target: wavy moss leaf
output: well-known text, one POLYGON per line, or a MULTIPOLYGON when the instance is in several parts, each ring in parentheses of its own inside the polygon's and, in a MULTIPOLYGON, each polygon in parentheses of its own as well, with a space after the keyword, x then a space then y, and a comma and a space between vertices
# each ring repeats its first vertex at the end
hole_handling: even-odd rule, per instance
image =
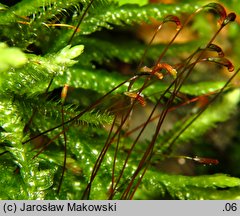
MULTIPOLYGON (((179 143, 189 141, 204 134, 208 129, 214 127, 217 123, 226 121, 236 110, 238 104, 240 100, 240 92, 239 88, 225 94, 223 98, 218 103, 214 104, 202 113, 202 114, 186 131, 181 134, 178 140, 179 143)), ((186 123, 182 125, 184 127, 192 119, 189 119, 186 123)))
MULTIPOLYGON (((61 74, 66 68, 71 66, 77 62, 73 59, 79 56, 83 51, 83 45, 78 45, 71 48, 68 46, 59 51, 58 53, 46 55, 47 56, 42 57, 34 55, 27 55, 28 59, 28 63, 24 65, 24 67, 15 70, 13 67, 8 73, 4 73, 1 79, 3 80, 1 88, 3 91, 10 92, 10 90, 13 92, 17 92, 22 95, 27 94, 33 95, 42 92, 47 88, 49 83, 54 76, 59 73, 61 74)), ((11 54, 10 58, 15 58, 14 54, 11 54)))
MULTIPOLYGON (((80 184, 82 186, 77 190, 80 190, 82 194, 90 178, 92 170, 105 141, 106 134, 102 133, 99 134, 100 130, 91 129, 87 128, 79 132, 79 130, 71 130, 67 133, 68 151, 73 155, 74 155, 77 160, 78 168, 77 168, 80 172, 78 174, 82 180, 80 184)), ((102 164, 98 175, 96 181, 94 181, 92 188, 91 199, 107 199, 107 194, 106 194, 108 186, 111 181, 111 177, 110 175, 112 163, 112 152, 108 152, 102 164)), ((62 186, 68 188, 69 186, 67 182, 62 186)), ((69 169, 71 169, 72 165, 68 164, 69 169)), ((80 199, 81 197, 76 198, 80 199)), ((74 196, 74 194, 71 195, 74 196)))
POLYGON ((41 67, 36 61, 30 63, 30 62, 23 67, 19 69, 11 69, 6 73, 3 74, 2 78, 4 81, 1 86, 1 88, 2 92, 6 93, 6 94, 10 92, 17 92, 22 95, 28 93, 26 92, 31 92, 31 94, 34 94, 42 92, 47 88, 48 84, 53 76, 54 75, 54 71, 47 71, 42 68, 41 67))
POLYGON ((141 7, 138 5, 127 4, 129 5, 123 5, 122 7, 118 7, 111 5, 104 10, 101 11, 101 14, 95 14, 85 19, 81 27, 82 31, 80 32, 83 34, 89 34, 93 32, 101 30, 103 27, 106 28, 111 29, 113 25, 130 25, 143 22, 143 21, 148 22, 150 17, 154 18, 158 20, 162 20, 167 14, 178 15, 184 13, 191 13, 201 6, 194 3, 194 5, 190 4, 178 4, 178 6, 173 5, 155 4, 149 4, 141 7))
MULTIPOLYGON (((17 109, 10 103, 5 102, 5 104, 1 100, 1 114, 0 119, 1 125, 4 130, 1 134, 0 138, 1 143, 9 143, 5 148, 11 155, 14 162, 20 170, 20 174, 22 181, 17 187, 21 188, 22 192, 20 193, 23 195, 17 198, 24 199, 43 199, 46 193, 46 189, 50 188, 53 183, 53 178, 56 168, 51 167, 51 169, 41 169, 40 165, 38 160, 32 160, 33 154, 29 153, 27 149, 23 147, 22 143, 23 135, 24 124, 19 117, 17 109), (7 103, 8 110, 5 109, 7 103), (6 118, 6 113, 8 114, 6 118)), ((15 194, 9 194, 9 197, 16 198, 15 194)), ((6 171, 9 168, 5 165, 6 171)), ((14 175, 14 173, 11 174, 14 175)))
MULTIPOLYGON (((41 19, 43 20, 47 20, 53 17, 58 14, 65 9, 70 7, 79 3, 79 0, 73 0, 69 1, 63 0, 59 1, 53 0, 37 0, 33 1, 29 0, 24 0, 20 2, 9 8, 9 10, 6 10, 1 13, 0 14, 0 25, 4 25, 8 24, 12 22, 16 22, 18 20, 22 20, 20 19, 32 15, 37 19, 41 17, 45 17, 41 19)), ((84 0, 80 2, 86 2, 84 0)))
MULTIPOLYGON (((83 1, 77 0, 66 1, 44 0, 33 0, 35 1, 24 0, 5 10, 0 13, 0 24, 3 28, 1 30, 1 36, 9 43, 22 48, 31 52, 32 48, 40 53, 48 52, 48 47, 52 44, 52 40, 59 35, 58 26, 62 27, 68 31, 69 30, 72 34, 74 27, 70 24, 65 24, 67 17, 75 16, 74 14, 80 13, 81 4, 85 4, 89 1, 81 0, 83 1)), ((65 46, 67 45, 66 41, 64 45, 65 46)))
POLYGON ((110 73, 104 70, 94 70, 87 68, 82 68, 74 67, 70 69, 65 71, 65 73, 60 76, 56 77, 54 80, 53 87, 63 86, 66 83, 71 86, 78 88, 88 89, 95 90, 99 93, 105 93, 115 87, 115 86, 123 81, 123 77, 119 74, 115 73, 110 73))
POLYGON ((188 199, 192 200, 211 199, 239 199, 240 183, 240 179, 223 174, 208 175, 194 177, 188 176, 174 175, 170 175, 158 172, 157 174, 153 171, 148 171, 145 176, 145 178, 142 183, 143 189, 148 195, 152 196, 156 196, 156 190, 159 197, 157 198, 161 198, 164 194, 169 193, 173 199, 188 199), (148 190, 145 189, 148 188, 148 190))
POLYGON ((86 48, 86 52, 82 55, 79 61, 80 65, 85 65, 87 66, 92 64, 92 62, 101 64, 108 61, 116 59, 116 58, 122 61, 127 63, 135 61, 135 62, 139 61, 143 54, 144 48, 147 46, 135 40, 129 40, 126 44, 126 40, 120 39, 120 37, 117 44, 109 38, 103 39, 92 37, 90 38, 83 38, 82 41, 86 48))
MULTIPOLYGON (((87 183, 86 181, 82 176, 83 169, 82 165, 79 161, 75 159, 69 154, 67 157, 64 179, 63 184, 61 188, 60 194, 57 194, 57 191, 62 169, 64 155, 63 151, 59 148, 57 148, 54 145, 55 151, 49 150, 47 150, 42 153, 37 157, 40 159, 46 161, 52 161, 50 162, 58 167, 59 167, 55 175, 55 180, 51 190, 48 190, 46 194, 45 199, 59 199, 76 200, 80 199, 83 192, 83 188, 85 187, 87 183)), ((68 147, 68 151, 70 150, 68 147)))
POLYGON ((187 126, 195 117, 193 114, 188 120, 183 123, 182 122, 176 123, 172 130, 171 130, 162 136, 159 137, 159 145, 161 145, 162 141, 165 140, 162 148, 158 148, 158 145, 156 145, 156 149, 161 149, 156 151, 161 152, 169 148, 169 144, 175 139, 174 146, 175 147, 178 145, 183 144, 198 138, 205 134, 209 129, 216 127, 217 123, 224 122, 229 119, 231 115, 235 112, 238 106, 240 99, 240 89, 235 89, 229 92, 228 92, 218 101, 213 104, 200 115, 185 131, 181 132, 181 135, 175 140, 176 136, 178 136, 179 132, 187 126))
MULTIPOLYGON (((133 25, 139 24, 143 22, 150 22, 151 18, 158 20, 162 20, 167 15, 172 14, 177 16, 183 13, 193 13, 197 9, 203 5, 200 3, 195 5, 186 3, 186 4, 171 5, 159 4, 149 4, 142 7, 136 4, 132 4, 122 5, 120 8, 115 2, 108 2, 106 0, 103 4, 96 2, 98 10, 98 13, 90 9, 89 16, 85 18, 81 24, 80 29, 80 34, 76 34, 74 41, 78 41, 78 43, 82 43, 82 35, 88 35, 100 30, 105 29, 112 29, 116 26, 120 26, 133 25)), ((52 48, 54 51, 56 47, 60 48, 65 46, 66 42, 71 36, 72 32, 64 32, 54 41, 55 47, 52 48)), ((71 25, 76 25, 77 21, 76 19, 71 25)))
MULTIPOLYGON (((69 191, 66 196, 75 199, 80 199, 85 189, 92 173, 92 170, 97 159, 105 143, 107 136, 103 129, 91 128, 89 127, 80 129, 76 128, 71 128, 67 133, 67 151, 69 156, 67 158, 67 167, 68 173, 66 174, 67 178, 72 178, 72 181, 68 182, 67 180, 64 181, 60 195, 63 195, 65 191, 69 191), (81 195, 77 197, 74 191, 72 191, 71 187, 76 187, 77 193, 81 195)), ((112 179, 113 156, 115 149, 115 143, 110 146, 103 160, 96 178, 92 184, 90 199, 108 199, 108 192, 112 179)), ((51 161, 55 164, 61 166, 63 162, 63 152, 59 152, 59 149, 55 152, 47 151, 39 155, 39 158, 51 161)), ((131 179, 132 173, 136 166, 139 160, 139 153, 134 153, 134 157, 130 160, 126 171, 125 171, 120 183, 124 185, 127 180, 131 179)), ((126 152, 119 151, 118 156, 120 160, 116 161, 115 174, 117 177, 119 172, 123 165, 123 160, 121 159, 126 157, 126 152)), ((115 197, 116 199, 120 198, 121 193, 123 189, 121 187, 115 197)), ((121 146, 125 146, 126 142, 125 140, 121 146)))
MULTIPOLYGON (((113 37, 106 34, 102 38, 97 36, 91 37, 85 37, 85 36, 81 38, 81 43, 85 45, 85 50, 79 59, 79 65, 83 65, 85 67, 89 67, 93 64, 107 64, 117 59, 125 63, 138 63, 141 59, 143 55, 146 45, 135 38, 129 38, 128 34, 123 34, 118 37, 117 35, 113 37), (117 39, 118 43, 115 43, 117 39)), ((202 44, 198 41, 191 42, 182 44, 173 44, 169 49, 166 56, 180 57, 183 53, 183 49, 185 53, 190 53, 194 51, 194 47, 197 48, 202 44)), ((150 47, 144 60, 144 62, 147 66, 151 67, 152 62, 160 55, 166 45, 158 44, 150 47)))
POLYGON ((10 200, 12 199, 17 200, 27 198, 27 194, 25 190, 24 191, 24 186, 21 184, 22 182, 21 176, 20 175, 16 173, 16 165, 15 168, 13 163, 12 165, 12 161, 8 160, 4 157, 1 158, 0 169, 0 181, 1 185, 4 185, 4 187, 1 187, 1 193, 0 200, 10 200))
POLYGON ((104 126, 111 123, 113 119, 113 116, 105 112, 105 113, 96 112, 92 111, 92 112, 87 113, 82 116, 77 122, 77 124, 86 124, 86 123, 92 126, 104 126))

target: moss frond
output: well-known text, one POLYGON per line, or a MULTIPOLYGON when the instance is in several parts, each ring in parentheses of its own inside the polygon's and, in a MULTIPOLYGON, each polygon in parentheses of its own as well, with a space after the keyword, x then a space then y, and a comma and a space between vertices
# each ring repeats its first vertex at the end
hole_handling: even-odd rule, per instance
POLYGON ((113 25, 131 25, 143 22, 149 22, 149 18, 153 18, 158 20, 162 20, 165 16, 169 14, 178 15, 181 13, 191 13, 195 11, 200 6, 196 4, 195 5, 187 4, 179 4, 177 7, 173 5, 168 5, 150 4, 142 6, 135 4, 127 4, 117 8, 116 4, 112 4, 102 10, 100 14, 97 13, 92 16, 88 18, 83 22, 81 34, 89 34, 93 32, 101 30, 103 28, 111 29, 113 25))
MULTIPOLYGON (((211 128, 212 128, 216 127, 218 123, 226 121, 236 110, 237 109, 240 98, 240 94, 239 89, 235 89, 235 90, 229 92, 225 94, 223 98, 219 100, 216 104, 214 104, 211 106, 206 110, 194 121, 192 125, 183 132, 181 134, 176 141, 176 145, 182 144, 198 138, 203 135, 211 128), (224 105, 224 109, 222 109, 223 103, 224 105)), ((196 115, 192 115, 186 122, 180 124, 176 124, 176 128, 173 129, 171 133, 173 134, 167 143, 165 143, 166 145, 175 139, 175 135, 180 134, 178 133, 190 123, 195 116, 196 115)))
MULTIPOLYGON (((239 188, 240 182, 238 178, 231 177, 227 175, 222 174, 218 174, 209 176, 199 176, 193 177, 177 175, 168 175, 163 173, 159 173, 155 175, 150 171, 145 175, 150 177, 152 181, 146 182, 144 180, 143 187, 143 192, 149 195, 153 194, 157 195, 153 191, 158 191, 157 193, 159 197, 158 198, 164 197, 164 195, 169 194, 173 197, 177 199, 181 199, 183 200, 187 199, 194 200, 205 200, 203 199, 219 200, 228 198, 230 200, 235 200, 239 199, 239 188), (146 189, 148 188, 152 188, 153 185, 154 189, 150 191, 146 189)), ((156 199, 158 197, 151 197, 156 199)))
MULTIPOLYGON (((141 23, 152 24, 153 20, 163 21, 167 15, 179 16, 192 14, 205 3, 200 1, 171 4, 122 4, 123 1, 95 0, 91 6, 87 0, 58 1, 54 0, 24 0, 10 7, 0 4, 0 103, 0 192, 0 199, 120 199, 125 198, 137 187, 135 198, 208 199, 238 199, 240 179, 226 174, 202 174, 198 176, 171 175, 159 170, 156 164, 175 153, 179 147, 187 143, 204 142, 201 137, 220 123, 224 123, 234 114, 238 112, 240 97, 238 82, 221 73, 216 76, 209 72, 219 70, 214 64, 208 65, 209 59, 218 60, 218 64, 232 68, 233 64, 223 56, 223 51, 202 49, 208 43, 213 44, 210 33, 214 36, 215 27, 210 29, 205 17, 199 14, 184 27, 193 33, 194 40, 187 37, 186 41, 179 44, 155 44, 148 47, 138 36, 137 28, 141 29, 141 23), (207 105, 205 111, 201 112, 206 104, 200 104, 201 97, 213 98, 218 92, 222 93, 214 103, 207 105), (160 114, 153 120, 150 115, 154 105, 160 114), (59 183, 64 169, 65 173, 61 189, 58 194, 59 183), (162 133, 162 123, 167 121, 169 129, 162 133), (129 131, 136 125, 140 128, 133 136, 129 131), (159 57, 166 47, 167 51, 159 62, 159 57), (221 92, 221 88, 232 80, 231 84, 221 92), (138 67, 140 60, 145 69, 141 71, 138 67), (137 134, 142 129, 149 135, 137 134), (70 41, 75 29, 77 34, 70 41), (167 115, 175 117, 168 121, 167 115), (147 48, 147 55, 141 59, 147 48), (160 65, 166 64, 170 70, 160 65), (146 100, 146 105, 138 100, 146 100), (146 167, 146 175, 141 178, 146 167), (172 77, 171 69, 176 72, 172 77), (201 30, 207 35, 202 36, 201 30), (148 117, 149 121, 142 124, 148 117), (125 92, 133 94, 128 96, 125 92)), ((239 40, 235 39, 240 31, 237 25, 235 30, 229 30, 231 39, 227 38, 227 34, 219 35, 226 43, 222 50, 233 50, 234 60, 239 52, 230 46, 231 42, 237 45, 239 40)), ((225 15, 224 8, 214 3, 211 7, 218 6, 225 15)), ((209 20, 215 24, 215 20, 209 15, 209 20)), ((173 30, 178 34, 179 30, 173 30)))

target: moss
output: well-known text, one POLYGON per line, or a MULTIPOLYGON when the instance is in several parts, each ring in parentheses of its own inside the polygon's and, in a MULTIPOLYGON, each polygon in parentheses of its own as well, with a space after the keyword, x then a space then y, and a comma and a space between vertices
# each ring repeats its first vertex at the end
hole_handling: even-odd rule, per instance
MULTIPOLYGON (((143 199, 162 198, 181 199, 239 199, 239 176, 232 177, 225 174, 201 173, 197 176, 186 176, 180 172, 170 176, 171 168, 164 172, 159 165, 165 163, 166 158, 182 159, 208 166, 222 166, 217 164, 218 155, 212 153, 212 148, 206 147, 202 137, 217 126, 219 122, 223 124, 238 112, 240 97, 235 80, 239 79, 239 69, 232 73, 233 65, 224 54, 226 45, 238 43, 237 37, 240 27, 235 25, 228 33, 229 17, 224 7, 214 2, 203 7, 205 2, 165 4, 125 4, 121 1, 96 0, 90 1, 51 1, 24 0, 9 7, 0 4, 0 93, 0 170, 0 199, 143 199), (164 24, 163 33, 168 36, 171 28, 173 41, 156 44, 145 44, 138 34, 139 29, 148 35, 147 31, 141 25, 142 21, 147 25, 156 25, 158 29, 164 24), (195 142, 205 146, 204 151, 198 151, 198 157, 193 156, 195 142), (190 142, 193 151, 186 151, 185 156, 179 156, 179 148, 188 148, 190 142), (224 42, 221 47, 214 44, 217 37, 222 37, 224 42), (183 14, 189 16, 189 22, 184 24, 183 14), (184 40, 175 40, 175 36, 185 37, 184 40), (192 32, 190 37, 182 28, 192 32), (212 159, 206 158, 211 150, 212 159), (148 136, 142 136, 146 130, 148 136)), ((238 50, 233 49, 227 52, 236 59, 238 50)), ((195 174, 194 166, 189 172, 195 174)), ((158 30, 153 31, 157 38, 158 30)))

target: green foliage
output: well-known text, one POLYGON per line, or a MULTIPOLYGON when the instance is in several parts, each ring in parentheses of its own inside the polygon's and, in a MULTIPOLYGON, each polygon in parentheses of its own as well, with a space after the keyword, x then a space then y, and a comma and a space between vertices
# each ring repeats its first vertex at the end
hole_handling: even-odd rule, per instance
MULTIPOLYGON (((154 174, 154 173, 149 172, 145 175, 151 177, 151 181, 145 183, 145 188, 140 192, 144 194, 139 194, 139 196, 147 196, 152 195, 154 191, 158 191, 155 196, 163 196, 167 193, 172 197, 176 199, 183 199, 183 200, 187 199, 191 200, 218 199, 227 199, 231 200, 235 199, 239 199, 239 178, 230 177, 226 175, 222 174, 218 174, 205 176, 206 175, 193 177, 177 175, 169 175, 161 173, 154 174)), ((151 198, 157 198, 153 197, 151 198)))
MULTIPOLYGON (((141 60, 147 46, 138 36, 136 29, 141 29, 141 22, 150 23, 155 19, 162 22, 167 15, 182 16, 191 15, 204 4, 204 2, 171 4, 144 4, 140 1, 134 1, 135 4, 125 4, 121 1, 94 0, 88 9, 88 1, 82 0, 60 1, 24 0, 10 7, 0 4, 0 163, 0 199, 130 199, 161 199, 165 198, 178 199, 238 199, 240 181, 238 176, 233 177, 223 174, 202 173, 198 176, 188 176, 181 174, 171 175, 157 168, 165 158, 178 155, 178 148, 196 142, 205 145, 204 135, 221 123, 227 122, 239 109, 240 93, 234 82, 230 83, 229 76, 222 75, 218 65, 228 67, 230 63, 220 55, 219 65, 208 64, 209 58, 219 54, 216 50, 201 54, 199 47, 205 47, 215 30, 209 27, 203 13, 191 18, 192 22, 184 27, 194 32, 194 39, 188 39, 178 44, 154 44, 150 46, 143 60, 141 60), (162 73, 163 79, 149 72, 167 46, 167 51, 159 63, 165 63, 178 71, 174 77, 168 67, 161 67, 157 72, 162 73), (130 133, 137 121, 132 119, 136 117, 146 123, 139 129, 151 131, 148 136, 138 139, 136 134, 130 133), (173 120, 169 121, 170 128, 165 132, 161 121, 168 121, 165 115, 174 116, 173 120), (208 105, 201 103, 201 97, 209 101, 216 96, 218 98, 208 105), (160 114, 149 116, 153 110, 151 104, 155 105, 160 114), (137 67, 139 63, 150 68, 144 71, 137 67), (62 169, 66 170, 61 185, 62 169), (144 113, 149 117, 149 122, 143 119, 144 113), (158 120, 158 125, 150 119, 154 117, 158 120), (78 29, 76 27, 86 11, 78 29), (75 29, 76 33, 70 41, 75 29), (140 115, 136 114, 140 108, 140 115), (229 86, 224 85, 229 81, 229 86), (147 106, 141 107, 146 102, 147 106)), ((235 45, 239 43, 236 36, 240 30, 238 25, 235 30, 229 29, 231 41, 235 45)), ((233 49, 231 54, 236 62, 238 50, 233 49)), ((179 24, 176 17, 168 17, 170 21, 179 24)), ((229 170, 220 170, 224 173, 230 173, 229 170)), ((230 38, 224 38, 227 45, 230 38)), ((213 26, 217 26, 212 18, 213 26)), ((200 152, 200 157, 206 153, 200 152)))
MULTIPOLYGON (((183 131, 181 130, 192 122, 196 118, 197 114, 193 114, 193 115, 183 122, 176 123, 174 128, 170 131, 164 136, 158 138, 163 139, 168 139, 168 142, 164 143, 165 148, 169 148, 169 145, 176 141, 175 148, 179 144, 187 143, 202 136, 206 133, 208 129, 216 127, 217 123, 223 122, 230 118, 231 115, 236 112, 237 106, 239 102, 240 98, 240 92, 238 88, 232 91, 225 94, 221 100, 211 106, 201 115, 192 123, 190 127, 183 131), (218 117, 221 116, 221 118, 218 117)), ((162 151, 163 147, 161 150, 162 151)))

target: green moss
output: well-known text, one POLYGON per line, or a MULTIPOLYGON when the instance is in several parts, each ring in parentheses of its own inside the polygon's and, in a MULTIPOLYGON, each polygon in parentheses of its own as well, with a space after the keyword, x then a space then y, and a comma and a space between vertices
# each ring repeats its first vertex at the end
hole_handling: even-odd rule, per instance
MULTIPOLYGON (((158 164, 170 155, 174 157, 178 148, 190 143, 200 142, 202 136, 217 126, 219 122, 224 123, 239 111, 240 91, 229 76, 222 75, 220 66, 228 67, 228 60, 219 58, 219 65, 207 62, 208 58, 219 54, 217 50, 205 53, 198 47, 205 47, 214 35, 210 36, 216 30, 210 28, 203 11, 184 26, 195 36, 190 40, 186 35, 186 40, 179 44, 155 44, 150 46, 145 58, 141 61, 147 46, 138 36, 136 29, 143 21, 150 24, 153 18, 162 22, 167 15, 169 20, 180 26, 180 20, 174 16, 191 15, 205 3, 198 1, 193 3, 188 1, 169 5, 161 4, 144 4, 124 4, 120 1, 95 0, 88 9, 88 1, 34 1, 24 0, 10 7, 0 4, 0 163, 0 199, 128 199, 132 198, 141 199, 163 198, 167 195, 172 199, 239 199, 239 176, 232 177, 225 174, 202 173, 198 176, 171 175, 158 169, 158 164), (150 73, 156 62, 161 64, 157 76, 150 73), (86 12, 74 37, 70 40, 76 26, 87 8, 86 12), (129 131, 145 122, 133 136, 129 131), (218 99, 205 107, 204 101, 210 101, 217 95, 218 99), (147 71, 142 73, 138 65, 140 61, 147 71), (171 66, 178 71, 176 76, 171 76, 171 66), (140 129, 148 131, 148 136, 142 136, 140 129), (158 62, 159 55, 165 50, 167 51, 158 62), (63 90, 68 89, 66 99, 63 95, 63 90), (65 170, 62 185, 60 185, 63 170, 65 170), (129 98, 125 92, 132 93, 129 98), (163 122, 167 124, 165 132, 163 122), (159 78, 162 72, 163 80, 159 78), (67 161, 64 167, 64 157, 67 161)), ((229 39, 226 35, 222 49, 225 51, 225 44, 238 44, 237 34, 240 26, 234 25, 229 31, 229 39)), ((205 12, 210 8, 215 10, 224 22, 225 17, 224 8, 216 4, 204 8, 205 12)), ((230 55, 237 60, 238 49, 232 49, 230 55)), ((238 79, 238 71, 232 75, 238 79)), ((213 18, 212 25, 218 27, 213 18)), ((174 26, 173 31, 177 33, 174 26)))

